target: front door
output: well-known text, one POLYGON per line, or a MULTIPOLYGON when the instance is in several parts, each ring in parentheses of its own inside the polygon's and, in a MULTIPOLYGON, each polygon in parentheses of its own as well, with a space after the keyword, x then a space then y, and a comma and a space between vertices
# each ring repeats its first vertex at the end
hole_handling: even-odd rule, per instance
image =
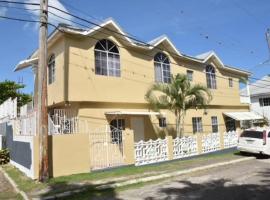
POLYGON ((144 140, 144 118, 142 117, 131 117, 131 128, 134 132, 134 138, 135 142, 137 142, 141 140, 144 140))

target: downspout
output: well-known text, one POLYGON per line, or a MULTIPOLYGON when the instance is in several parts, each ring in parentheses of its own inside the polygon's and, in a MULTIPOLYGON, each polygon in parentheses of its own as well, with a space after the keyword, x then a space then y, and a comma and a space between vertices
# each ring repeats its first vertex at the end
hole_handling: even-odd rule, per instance
POLYGON ((65 105, 69 105, 69 47, 67 43, 66 37, 64 37, 64 88, 63 86, 64 90, 64 95, 63 93, 64 97, 64 103, 65 105))

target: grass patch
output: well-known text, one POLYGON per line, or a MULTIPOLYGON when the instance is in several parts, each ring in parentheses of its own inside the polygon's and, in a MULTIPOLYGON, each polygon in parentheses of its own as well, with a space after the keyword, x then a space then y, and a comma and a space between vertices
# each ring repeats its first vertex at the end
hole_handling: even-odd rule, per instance
POLYGON ((18 185, 19 189, 27 193, 32 191, 34 190, 38 190, 46 188, 48 186, 45 184, 40 183, 37 181, 35 181, 27 177, 20 171, 14 167, 10 165, 4 165, 3 168, 6 172, 15 182, 18 185))
POLYGON ((37 181, 32 180, 24 175, 18 170, 15 167, 8 165, 2 167, 17 184, 19 188, 29 194, 33 192, 38 191, 44 189, 49 189, 45 196, 51 195, 74 189, 78 189, 82 187, 75 183, 89 182, 86 191, 71 196, 64 199, 89 199, 90 194, 94 197, 98 197, 101 195, 107 195, 111 197, 114 196, 116 191, 130 188, 139 187, 145 184, 150 184, 148 183, 141 183, 130 186, 121 187, 116 189, 99 190, 95 189, 95 186, 91 184, 91 181, 106 180, 113 180, 115 178, 129 177, 131 179, 137 176, 144 176, 142 177, 150 176, 154 174, 161 174, 166 172, 170 172, 177 171, 210 164, 225 161, 231 160, 239 158, 238 152, 230 150, 230 151, 219 152, 214 154, 202 155, 201 156, 182 160, 175 160, 156 164, 137 167, 133 166, 129 166, 117 168, 113 169, 73 175, 54 178, 50 179, 47 183, 40 183, 37 181))

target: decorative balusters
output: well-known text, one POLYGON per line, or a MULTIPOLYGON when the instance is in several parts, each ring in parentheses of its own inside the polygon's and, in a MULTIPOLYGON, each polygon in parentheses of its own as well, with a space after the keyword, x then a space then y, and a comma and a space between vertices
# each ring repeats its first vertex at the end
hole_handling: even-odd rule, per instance
POLYGON ((175 159, 187 157, 191 156, 196 155, 198 154, 197 137, 195 136, 187 136, 180 138, 178 137, 173 140, 173 159, 175 159))
POLYGON ((148 164, 153 163, 160 162, 168 160, 168 143, 167 139, 156 139, 158 140, 140 141, 136 143, 135 144, 135 164, 136 166, 148 164))
POLYGON ((212 134, 207 134, 202 136, 202 153, 207 153, 215 151, 220 150, 220 134, 218 133, 210 133, 212 134))
POLYGON ((237 145, 238 139, 238 135, 236 131, 228 131, 230 132, 225 132, 223 136, 224 142, 224 148, 229 148, 238 146, 237 145))

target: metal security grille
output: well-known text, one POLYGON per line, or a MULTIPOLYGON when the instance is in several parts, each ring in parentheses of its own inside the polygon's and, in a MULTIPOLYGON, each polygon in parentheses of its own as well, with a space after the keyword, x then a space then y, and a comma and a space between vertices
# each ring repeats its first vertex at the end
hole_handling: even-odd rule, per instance
POLYGON ((98 130, 94 132, 89 134, 90 146, 90 154, 91 170, 95 170, 109 168, 124 165, 124 159, 122 131, 113 127, 107 126, 106 126, 105 130, 98 130))

